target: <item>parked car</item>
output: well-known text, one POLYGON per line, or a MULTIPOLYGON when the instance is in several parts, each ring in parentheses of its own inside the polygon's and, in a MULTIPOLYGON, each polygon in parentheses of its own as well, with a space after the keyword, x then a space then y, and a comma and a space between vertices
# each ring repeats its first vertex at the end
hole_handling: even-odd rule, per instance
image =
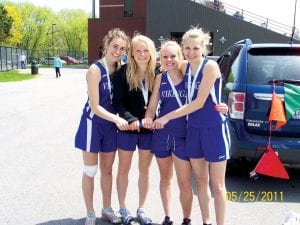
MULTIPOLYGON (((55 57, 44 57, 46 58, 42 58, 40 61, 41 64, 52 65, 53 65, 53 60, 54 62, 55 57)), ((62 64, 66 64, 66 61, 61 59, 62 64)))
POLYGON ((72 57, 68 56, 61 56, 59 57, 67 62, 67 64, 79 64, 79 61, 76 59, 72 57))
POLYGON ((86 56, 79 59, 79 64, 88 64, 88 57, 86 56))
MULTIPOLYGON (((223 78, 223 102, 227 102, 229 109, 229 127, 231 136, 232 148, 232 160, 243 158, 255 161, 259 160, 263 151, 256 149, 259 147, 267 147, 270 131, 270 125, 268 119, 273 89, 273 83, 275 92, 284 100, 284 89, 283 82, 300 86, 300 44, 253 44, 250 39, 245 39, 234 44, 227 49, 220 57, 218 61, 223 78)), ((283 163, 290 164, 300 164, 300 101, 299 107, 294 116, 288 121, 286 125, 271 133, 271 145, 278 153, 280 159, 283 163)))

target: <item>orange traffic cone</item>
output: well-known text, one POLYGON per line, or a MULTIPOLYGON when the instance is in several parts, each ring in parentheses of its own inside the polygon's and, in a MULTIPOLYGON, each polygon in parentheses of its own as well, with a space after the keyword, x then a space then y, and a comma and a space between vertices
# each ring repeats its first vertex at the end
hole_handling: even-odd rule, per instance
POLYGON ((257 173, 269 176, 285 179, 289 179, 289 176, 286 170, 278 157, 274 151, 272 147, 269 146, 266 148, 267 152, 265 152, 259 161, 255 168, 250 174, 251 177, 255 177, 255 173, 257 173))
POLYGON ((281 99, 275 92, 273 92, 272 96, 271 111, 270 109, 269 120, 271 124, 271 121, 277 121, 275 128, 275 131, 286 124, 286 117, 282 100, 281 99))

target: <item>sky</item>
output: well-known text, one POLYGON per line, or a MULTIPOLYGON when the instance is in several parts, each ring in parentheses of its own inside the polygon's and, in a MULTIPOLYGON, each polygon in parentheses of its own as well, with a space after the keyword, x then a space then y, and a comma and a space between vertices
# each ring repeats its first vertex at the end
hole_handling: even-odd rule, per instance
MULTIPOLYGON (((92 0, 9 0, 12 2, 16 3, 29 2, 39 6, 45 6, 50 8, 54 10, 54 11, 58 11, 62 9, 81 9, 87 12, 92 13, 92 0)), ((97 0, 95 1, 96 5, 96 9, 98 9, 99 1, 100 0, 97 0)))
MULTIPOLYGON (((292 27, 293 23, 295 3, 296 0, 281 0, 279 1, 269 0, 220 0, 223 2, 245 10, 270 19, 292 27)), ((47 6, 51 8, 56 11, 58 11, 61 9, 82 9, 87 12, 92 12, 92 0, 11 0, 16 3, 29 2, 41 6, 47 6)), ((300 29, 300 2, 299 1, 297 5, 296 28, 300 29)), ((100 1, 96 0, 96 9, 98 9, 98 2, 100 1)), ((97 11, 95 15, 98 15, 97 11)))

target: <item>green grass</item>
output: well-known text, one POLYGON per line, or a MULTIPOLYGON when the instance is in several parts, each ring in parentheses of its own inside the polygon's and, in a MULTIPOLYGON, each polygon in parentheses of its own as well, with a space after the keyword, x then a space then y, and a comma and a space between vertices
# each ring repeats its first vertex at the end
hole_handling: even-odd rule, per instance
POLYGON ((29 73, 20 73, 16 70, 12 70, 10 71, 0 72, 0 82, 10 82, 26 80, 35 78, 36 76, 37 75, 32 75, 29 73))

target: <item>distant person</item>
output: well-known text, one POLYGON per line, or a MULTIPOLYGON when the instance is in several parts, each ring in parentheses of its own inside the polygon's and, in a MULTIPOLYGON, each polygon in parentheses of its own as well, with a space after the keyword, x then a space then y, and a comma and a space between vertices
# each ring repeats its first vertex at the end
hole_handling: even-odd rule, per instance
POLYGON ((219 0, 214 0, 214 8, 215 10, 219 10, 220 8, 220 4, 219 0))
POLYGON ((60 69, 62 66, 62 62, 58 54, 54 59, 53 63, 56 73, 56 78, 62 77, 61 76, 60 69))
POLYGON ((26 67, 26 55, 25 57, 24 53, 21 53, 20 57, 21 69, 25 69, 26 67))
POLYGON ((235 18, 243 20, 244 18, 242 13, 238 11, 236 11, 234 15, 235 18))

